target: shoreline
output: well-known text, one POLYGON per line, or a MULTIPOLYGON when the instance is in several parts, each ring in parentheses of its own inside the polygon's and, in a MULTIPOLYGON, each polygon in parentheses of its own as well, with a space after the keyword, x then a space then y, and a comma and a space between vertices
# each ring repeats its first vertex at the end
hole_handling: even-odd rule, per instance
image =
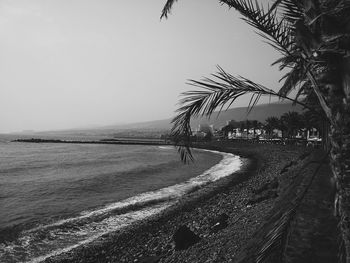
MULTIPOLYGON (((195 192, 230 175, 222 176, 222 172, 227 170, 227 165, 230 170, 234 170, 239 171, 243 165, 241 158, 237 159, 238 156, 230 153, 197 148, 198 151, 202 151, 209 152, 213 154, 221 156, 221 160, 200 174, 190 178, 186 181, 148 192, 145 192, 118 202, 122 202, 130 200, 135 198, 140 199, 142 195, 146 199, 141 202, 152 202, 152 200, 147 200, 149 197, 154 195, 159 196, 160 192, 164 192, 160 198, 165 200, 160 202, 159 211, 142 219, 138 219, 134 222, 118 230, 121 234, 129 229, 149 221, 154 218, 157 218, 167 211, 172 207, 176 207, 177 204, 183 197, 195 192), (171 194, 175 188, 180 192, 187 192, 181 196, 176 197, 171 194), (225 164, 226 159, 233 159, 229 164, 225 164), (165 203, 165 208, 162 207, 161 203, 165 203), (169 196, 166 195, 167 190, 169 190, 169 196), (223 165, 224 171, 222 168, 223 165)), ((61 249, 58 251, 32 259, 32 262, 41 262, 53 256, 63 254, 83 245, 98 242, 101 237, 93 237, 90 239, 84 240, 79 243, 66 248, 61 249)), ((109 235, 110 233, 101 235, 104 236, 109 235)))
MULTIPOLYGON (((273 199, 267 200, 250 207, 246 203, 250 196, 249 189, 266 183, 279 172, 283 165, 301 153, 305 149, 291 149, 287 156, 276 155, 277 160, 270 160, 266 155, 266 149, 271 149, 271 146, 257 145, 250 146, 227 143, 214 143, 202 145, 198 145, 198 148, 228 152, 238 155, 245 160, 241 170, 186 195, 179 202, 160 213, 150 217, 143 221, 129 226, 122 230, 107 234, 90 243, 61 254, 48 258, 42 262, 141 262, 143 257, 160 257, 160 262, 202 262, 203 258, 209 258, 207 250, 213 250, 206 246, 203 252, 203 244, 198 246, 197 244, 185 251, 173 251, 172 233, 182 224, 187 225, 202 238, 201 244, 206 239, 216 242, 223 239, 210 234, 210 222, 220 213, 225 213, 229 215, 229 228, 240 226, 234 232, 240 236, 232 247, 225 253, 231 260, 240 249, 263 222, 273 204, 273 199), (200 260, 194 259, 193 255, 197 254, 201 254, 200 260), (273 170, 274 175, 265 176, 273 170), (185 261, 186 257, 190 259, 192 255, 192 261, 185 261)), ((274 150, 269 153, 282 151, 294 147, 274 146, 274 150)), ((221 246, 216 245, 215 247, 222 250, 221 246)))
MULTIPOLYGON (((80 251, 80 247, 86 247, 93 246, 111 236, 119 235, 123 235, 135 229, 146 227, 154 221, 170 217, 180 209, 189 209, 198 202, 203 200, 210 196, 215 194, 224 187, 226 187, 227 181, 231 181, 227 177, 232 176, 232 172, 231 174, 216 179, 214 177, 209 181, 203 184, 197 185, 189 190, 174 203, 157 213, 140 220, 138 220, 134 223, 117 230, 103 235, 91 241, 78 245, 74 248, 70 249, 62 249, 62 252, 58 252, 57 254, 42 256, 33 259, 29 262, 51 262, 51 260, 61 262, 61 257, 65 258, 67 254, 76 252, 74 250, 80 251)), ((211 170, 222 163, 226 158, 239 158, 239 168, 234 171, 233 173, 245 174, 248 166, 250 165, 251 161, 246 158, 243 158, 233 153, 201 147, 197 147, 196 150, 209 152, 216 155, 220 155, 222 158, 219 162, 210 167, 198 176, 192 177, 186 181, 179 183, 181 185, 189 181, 192 181, 207 174, 211 175, 210 171, 215 175, 216 170, 212 171, 211 170)), ((172 145, 168 145, 166 146, 175 147, 172 145)), ((169 186, 164 188, 169 188, 173 186, 169 186)), ((59 143, 65 143, 60 141, 59 143)), ((151 192, 157 192, 157 190, 151 192)))

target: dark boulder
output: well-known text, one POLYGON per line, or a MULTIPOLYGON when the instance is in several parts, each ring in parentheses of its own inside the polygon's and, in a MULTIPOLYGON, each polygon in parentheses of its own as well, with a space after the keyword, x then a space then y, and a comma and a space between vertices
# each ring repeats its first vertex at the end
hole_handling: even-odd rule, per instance
POLYGON ((197 235, 186 226, 182 225, 176 230, 173 236, 173 239, 175 243, 175 250, 183 250, 188 248, 198 242, 199 242, 200 238, 198 235, 197 235))

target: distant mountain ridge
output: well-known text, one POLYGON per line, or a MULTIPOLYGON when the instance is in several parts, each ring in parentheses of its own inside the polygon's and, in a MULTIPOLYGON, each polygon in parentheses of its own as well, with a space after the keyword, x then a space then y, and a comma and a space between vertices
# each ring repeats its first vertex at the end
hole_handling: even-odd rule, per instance
MULTIPOLYGON (((202 123, 213 124, 215 128, 220 128, 226 125, 226 122, 230 120, 240 121, 247 120, 257 120, 264 123, 267 118, 272 116, 279 117, 285 113, 291 111, 301 112, 304 109, 298 105, 294 106, 290 103, 272 103, 266 104, 256 105, 248 115, 247 107, 242 107, 229 109, 226 111, 222 111, 218 117, 218 112, 214 112, 212 116, 209 120, 206 117, 193 119, 191 122, 191 127, 196 127, 202 123)), ((162 120, 158 120, 130 124, 118 125, 105 126, 98 129, 134 129, 167 130, 172 128, 171 119, 166 119, 162 120)))

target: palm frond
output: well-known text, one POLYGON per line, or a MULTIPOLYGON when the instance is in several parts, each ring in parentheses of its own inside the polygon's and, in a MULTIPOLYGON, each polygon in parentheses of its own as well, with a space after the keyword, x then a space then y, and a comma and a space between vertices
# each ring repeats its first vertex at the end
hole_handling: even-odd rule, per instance
POLYGON ((293 68, 300 63, 305 61, 304 60, 302 54, 302 52, 297 47, 293 46, 290 50, 289 53, 281 57, 272 63, 271 66, 273 66, 279 64, 279 70, 282 70, 286 68, 293 68))
POLYGON ((283 13, 283 15, 286 19, 286 20, 292 24, 293 24, 304 16, 303 8, 303 1, 295 0, 283 0, 279 5, 283 13))
POLYGON ((177 0, 167 0, 167 1, 163 8, 160 19, 164 18, 162 17, 168 18, 168 16, 173 5, 177 0))
MULTIPOLYGON (((190 80, 189 84, 201 89, 193 91, 190 91, 182 93, 183 98, 180 101, 180 108, 176 111, 177 115, 172 121, 173 126, 171 131, 172 135, 175 139, 175 143, 178 147, 182 160, 187 161, 193 159, 191 152, 191 142, 190 138, 192 134, 190 123, 193 117, 207 116, 209 118, 215 110, 219 108, 219 114, 225 106, 227 110, 237 98, 248 94, 252 96, 248 108, 248 113, 258 102, 261 96, 275 96, 293 101, 295 100, 285 96, 243 77, 236 77, 226 72, 220 67, 218 65, 218 72, 212 75, 213 78, 206 78, 201 81, 190 80)), ((296 102, 306 107, 308 107, 300 102, 296 102)))
POLYGON ((265 237, 262 243, 259 251, 256 257, 256 263, 270 262, 270 257, 273 255, 275 251, 279 251, 279 262, 283 262, 284 252, 290 235, 291 229, 291 223, 295 216, 296 211, 296 207, 292 207, 283 213, 279 220, 276 221, 275 224, 265 237))
POLYGON ((291 65, 292 64, 296 62, 295 57, 293 56, 284 56, 282 57, 281 57, 272 63, 271 66, 273 66, 277 64, 280 64, 279 69, 282 70, 286 67, 291 65))
POLYGON ((292 90, 296 88, 299 83, 303 82, 306 77, 306 71, 304 66, 303 63, 302 63, 295 65, 295 66, 291 71, 284 75, 280 81, 284 79, 285 79, 284 83, 278 92, 280 95, 287 96, 292 90))
POLYGON ((274 11, 283 0, 276 0, 269 9, 269 13, 274 11))
POLYGON ((265 9, 257 2, 250 0, 220 0, 221 3, 226 4, 229 8, 233 8, 243 15, 243 19, 250 25, 257 29, 259 35, 266 39, 268 43, 285 55, 290 53, 290 47, 293 43, 291 39, 291 34, 290 27, 283 18, 279 19, 276 9, 263 10, 265 9))

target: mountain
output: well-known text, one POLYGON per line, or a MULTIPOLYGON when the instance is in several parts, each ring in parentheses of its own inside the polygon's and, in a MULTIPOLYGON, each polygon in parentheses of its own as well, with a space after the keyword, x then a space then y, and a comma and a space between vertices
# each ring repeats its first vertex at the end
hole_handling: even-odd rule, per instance
POLYGON ((242 107, 230 109, 226 111, 222 111, 217 118, 217 113, 212 115, 212 117, 209 121, 205 119, 198 119, 193 121, 191 125, 194 127, 201 123, 205 122, 214 125, 214 127, 219 128, 225 126, 227 121, 232 120, 238 121, 249 120, 257 120, 264 123, 267 118, 272 116, 279 117, 285 113, 291 111, 302 112, 304 108, 298 105, 294 106, 290 103, 273 103, 269 104, 256 105, 248 115, 247 107, 242 107))
MULTIPOLYGON (((227 121, 231 120, 240 121, 249 119, 250 120, 257 120, 264 123, 266 119, 273 116, 278 117, 289 111, 302 112, 302 106, 294 106, 290 103, 272 103, 266 104, 256 105, 248 115, 247 107, 242 107, 229 109, 226 111, 222 111, 218 117, 216 111, 209 120, 206 118, 196 118, 191 121, 191 126, 196 127, 200 124, 206 123, 215 125, 213 127, 220 128, 225 126, 227 121)), ((167 130, 171 128, 171 119, 167 119, 163 120, 160 120, 143 122, 123 125, 106 126, 98 129, 109 129, 113 130, 128 129, 139 129, 162 130, 167 130)))

